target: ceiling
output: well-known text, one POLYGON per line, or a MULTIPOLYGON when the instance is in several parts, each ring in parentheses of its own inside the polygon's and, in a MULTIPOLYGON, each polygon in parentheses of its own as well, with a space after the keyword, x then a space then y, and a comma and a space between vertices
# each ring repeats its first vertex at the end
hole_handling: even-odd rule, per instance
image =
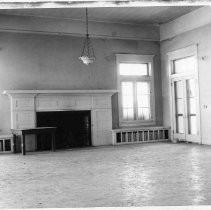
MULTIPOLYGON (((199 8, 201 6, 152 6, 150 7, 116 7, 90 8, 88 9, 89 15, 89 20, 103 22, 108 22, 130 24, 160 24, 168 22, 199 8)), ((46 17, 50 18, 67 19, 71 19, 84 20, 85 16, 85 8, 58 8, 42 9, 38 9, 0 9, 0 14, 18 15, 25 16, 46 17)))

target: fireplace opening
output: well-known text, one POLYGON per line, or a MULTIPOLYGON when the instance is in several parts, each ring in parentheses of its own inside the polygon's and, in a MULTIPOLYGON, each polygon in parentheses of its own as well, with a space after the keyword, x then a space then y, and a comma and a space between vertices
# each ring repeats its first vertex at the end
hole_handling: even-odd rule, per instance
MULTIPOLYGON (((37 122, 37 127, 57 127, 56 135, 55 140, 56 145, 56 149, 65 149, 78 147, 82 147, 91 146, 91 111, 55 111, 51 112, 36 112, 37 122)), ((37 135, 36 148, 38 151, 43 150, 51 150, 51 137, 48 135, 37 135)))

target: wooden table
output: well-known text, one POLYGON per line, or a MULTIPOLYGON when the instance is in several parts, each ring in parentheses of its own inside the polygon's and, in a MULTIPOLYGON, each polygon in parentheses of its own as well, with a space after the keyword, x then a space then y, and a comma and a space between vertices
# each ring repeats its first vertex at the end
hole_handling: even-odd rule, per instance
POLYGON ((36 134, 34 135, 41 134, 50 134, 51 136, 52 147, 52 151, 55 151, 55 133, 57 128, 55 127, 38 127, 34 128, 18 129, 11 129, 11 131, 13 135, 13 153, 16 153, 16 138, 17 136, 21 136, 21 147, 22 155, 25 155, 26 151, 25 150, 25 135, 32 134, 36 134))

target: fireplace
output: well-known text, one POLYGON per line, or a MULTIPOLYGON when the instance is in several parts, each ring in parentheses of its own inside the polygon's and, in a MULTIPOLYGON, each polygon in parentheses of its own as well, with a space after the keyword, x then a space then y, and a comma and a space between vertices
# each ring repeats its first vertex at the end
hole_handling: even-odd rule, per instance
MULTIPOLYGON (((36 112, 37 126, 38 127, 57 127, 56 136, 56 149, 66 149, 70 148, 79 147, 91 146, 91 118, 90 111, 51 111, 49 112, 36 112)), ((43 136, 45 135, 38 135, 37 140, 37 150, 47 150, 51 149, 51 139, 49 135, 43 136)))
MULTIPOLYGON (((77 119, 81 117, 75 117, 79 113, 79 115, 85 114, 87 116, 85 122, 89 121, 88 132, 76 138, 80 139, 82 140, 73 140, 75 129, 70 128, 70 131, 58 137, 57 144, 57 148, 65 148, 82 146, 88 146, 113 145, 112 136, 112 124, 111 97, 117 90, 5 90, 4 93, 10 97, 11 107, 11 128, 32 128, 38 126, 54 126, 58 127, 60 126, 54 124, 54 120, 50 123, 45 124, 45 120, 40 122, 40 116, 45 115, 51 118, 50 114, 65 115, 72 115, 77 119), (84 138, 86 134, 90 138, 84 138), (66 140, 71 138, 72 140, 66 140), (68 135, 72 137, 67 137, 68 135)), ((30 140, 26 141, 26 151, 34 151, 36 148, 35 136, 29 134, 27 137, 30 140)), ((38 148, 42 149, 41 141, 38 136, 38 148)), ((58 123, 63 122, 63 120, 58 120, 58 123)), ((49 146, 43 146, 44 148, 49 146)), ((60 127, 58 131, 60 132, 60 127)), ((80 132, 82 132, 83 128, 80 132)))

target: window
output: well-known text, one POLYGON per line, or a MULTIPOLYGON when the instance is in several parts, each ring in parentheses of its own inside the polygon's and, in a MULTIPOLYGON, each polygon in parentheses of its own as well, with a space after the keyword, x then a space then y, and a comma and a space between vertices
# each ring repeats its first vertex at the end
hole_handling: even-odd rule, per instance
POLYGON ((128 125, 146 124, 150 124, 154 122, 154 93, 153 86, 154 88, 153 79, 153 55, 138 55, 118 54, 117 57, 118 80, 119 98, 119 108, 120 124, 121 126, 128 125))
POLYGON ((194 73, 194 72, 196 68, 196 60, 195 56, 188 56, 190 57, 181 58, 173 61, 173 65, 172 72, 173 70, 172 74, 181 74, 181 73, 185 74, 189 74, 194 73))
POLYGON ((149 64, 135 63, 120 63, 119 65, 120 75, 123 76, 149 76, 148 65, 149 64))

